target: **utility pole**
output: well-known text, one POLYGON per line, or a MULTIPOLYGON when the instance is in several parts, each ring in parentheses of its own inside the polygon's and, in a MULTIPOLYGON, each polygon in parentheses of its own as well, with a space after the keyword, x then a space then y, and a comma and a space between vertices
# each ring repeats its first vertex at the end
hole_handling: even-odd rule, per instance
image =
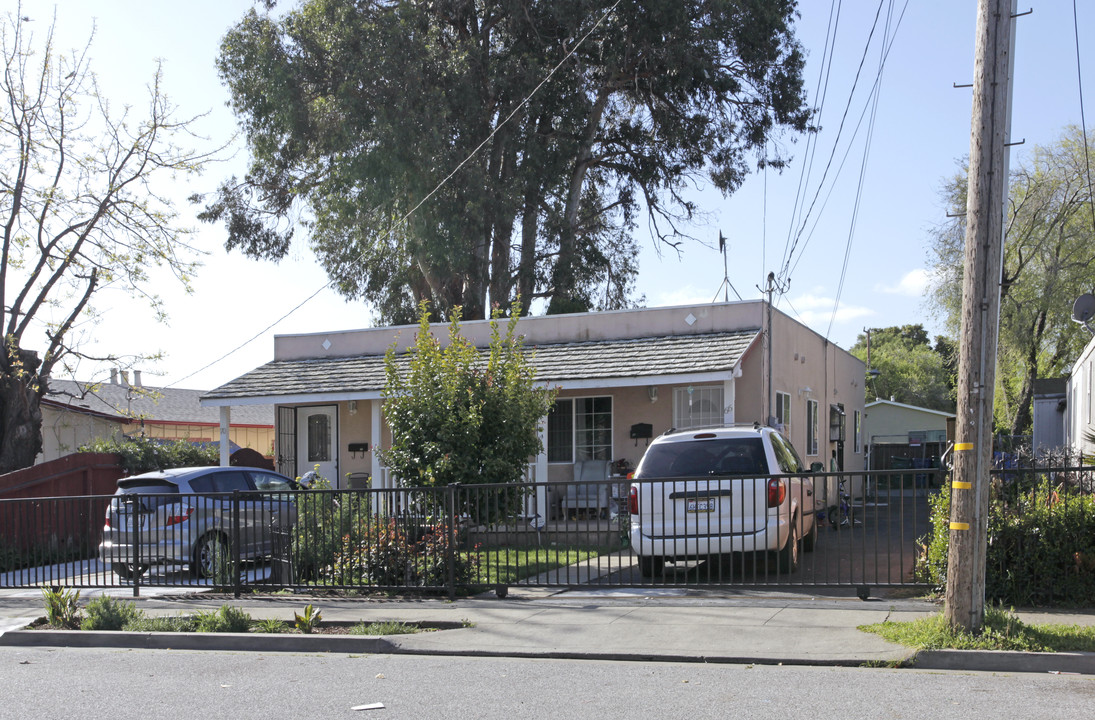
POLYGON ((776 423, 776 417, 774 411, 772 367, 773 363, 772 354, 773 350, 772 321, 773 295, 777 290, 783 295, 789 288, 789 280, 784 284, 780 284, 777 280, 774 272, 769 272, 764 289, 757 285, 758 290, 767 295, 766 312, 767 316, 764 331, 764 338, 766 343, 767 377, 767 425, 774 427, 776 423))
POLYGON ((1011 74, 1014 51, 1012 24, 1017 0, 979 0, 969 170, 960 352, 958 376, 957 415, 949 533, 948 571, 944 615, 950 626, 978 633, 983 626, 988 514, 992 452, 992 427, 1002 265, 1004 216, 1008 186, 1008 148, 1010 130, 1011 74))

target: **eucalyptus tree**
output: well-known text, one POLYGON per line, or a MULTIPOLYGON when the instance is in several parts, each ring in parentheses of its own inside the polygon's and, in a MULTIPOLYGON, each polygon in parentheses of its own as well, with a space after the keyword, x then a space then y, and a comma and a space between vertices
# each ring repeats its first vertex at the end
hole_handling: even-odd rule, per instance
POLYGON ((294 229, 304 225, 321 262, 343 295, 372 302, 383 321, 414 321, 417 302, 428 299, 440 318, 459 305, 466 319, 480 319, 520 295, 525 308, 540 297, 555 311, 616 307, 632 302, 637 250, 634 234, 643 216, 661 244, 678 246, 697 210, 686 189, 702 178, 727 194, 740 186, 753 161, 779 166, 785 161, 775 142, 784 131, 807 131, 809 118, 802 87, 803 54, 793 34, 794 0, 442 0, 308 0, 280 15, 252 10, 224 36, 218 66, 249 146, 251 162, 245 177, 229 179, 205 205, 204 219, 226 223, 229 246, 256 257, 281 258, 289 251, 294 229))

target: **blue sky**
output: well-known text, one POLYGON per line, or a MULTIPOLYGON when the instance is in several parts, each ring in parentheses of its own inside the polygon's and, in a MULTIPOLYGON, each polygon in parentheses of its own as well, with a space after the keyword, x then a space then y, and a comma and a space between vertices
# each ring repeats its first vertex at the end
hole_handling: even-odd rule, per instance
MULTIPOLYGON (((972 80, 976 2, 909 0, 898 27, 902 4, 895 1, 889 34, 892 44, 881 78, 869 152, 864 159, 867 120, 851 140, 876 74, 887 5, 866 59, 830 173, 802 239, 792 261, 790 289, 777 306, 847 348, 863 328, 922 322, 938 332, 943 325, 928 313, 923 294, 927 280, 929 230, 946 219, 939 188, 969 149, 971 90, 952 87, 972 80), (839 306, 834 307, 846 252, 848 260, 839 306)), ((327 281, 303 241, 279 264, 253 261, 224 252, 222 228, 202 225, 196 243, 209 253, 194 283, 195 295, 186 297, 166 276, 155 283, 167 304, 168 324, 156 324, 143 302, 122 295, 101 297, 99 307, 109 310, 93 335, 99 351, 116 353, 165 352, 163 361, 143 366, 146 384, 212 389, 272 358, 273 334, 367 327, 370 311, 326 291, 242 349, 236 347, 283 316, 327 281), (206 370, 200 368, 226 354, 230 355, 206 370)), ((97 29, 90 56, 105 93, 114 102, 140 104, 158 58, 164 61, 164 86, 184 116, 209 113, 197 126, 211 145, 227 142, 236 128, 213 64, 222 34, 252 3, 242 0, 153 3, 144 0, 56 1, 59 47, 82 45, 94 21, 97 29)), ((780 269, 791 228, 794 202, 807 147, 804 138, 784 137, 783 142, 795 159, 785 172, 755 175, 730 199, 702 186, 694 190, 705 217, 689 230, 707 244, 685 244, 681 253, 659 251, 640 226, 641 258, 637 290, 651 307, 714 300, 723 280, 723 264, 716 247, 720 229, 730 242, 729 281, 744 298, 756 298, 767 272, 780 269)), ((1052 143, 1065 125, 1081 122, 1071 2, 1031 0, 1018 9, 1034 13, 1018 19, 1012 129, 1014 166, 1033 145, 1052 143)), ((874 0, 843 1, 806 203, 817 192, 878 5, 874 0)), ((813 105, 830 13, 830 2, 803 0, 797 32, 807 51, 807 85, 813 105)), ((1095 7, 1082 1, 1078 10, 1088 129, 1095 125, 1095 56, 1090 29, 1095 27, 1095 7)), ((212 190, 224 176, 242 171, 245 159, 241 148, 236 156, 210 168, 194 185, 177 189, 184 218, 194 212, 181 201, 192 192, 212 190)), ((45 0, 22 5, 38 34, 45 34, 52 6, 45 0)), ((81 367, 81 380, 106 370, 90 364, 81 367)), ((14 13, 17 2, 0 0, 0 10, 14 13)))

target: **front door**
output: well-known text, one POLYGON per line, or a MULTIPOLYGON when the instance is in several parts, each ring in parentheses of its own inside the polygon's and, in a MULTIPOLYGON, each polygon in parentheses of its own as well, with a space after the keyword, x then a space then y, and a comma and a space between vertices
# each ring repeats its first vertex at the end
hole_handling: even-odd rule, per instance
POLYGON ((328 480, 332 488, 339 487, 338 459, 337 452, 338 442, 337 415, 337 406, 297 407, 297 476, 316 469, 320 476, 328 480))

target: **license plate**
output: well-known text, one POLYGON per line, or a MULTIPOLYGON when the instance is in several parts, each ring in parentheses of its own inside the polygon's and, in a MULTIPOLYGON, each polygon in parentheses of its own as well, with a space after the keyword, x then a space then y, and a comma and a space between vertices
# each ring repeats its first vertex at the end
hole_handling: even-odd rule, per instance
POLYGON ((688 499, 686 509, 688 513, 712 512, 715 510, 716 500, 713 498, 701 498, 697 499, 688 499))

